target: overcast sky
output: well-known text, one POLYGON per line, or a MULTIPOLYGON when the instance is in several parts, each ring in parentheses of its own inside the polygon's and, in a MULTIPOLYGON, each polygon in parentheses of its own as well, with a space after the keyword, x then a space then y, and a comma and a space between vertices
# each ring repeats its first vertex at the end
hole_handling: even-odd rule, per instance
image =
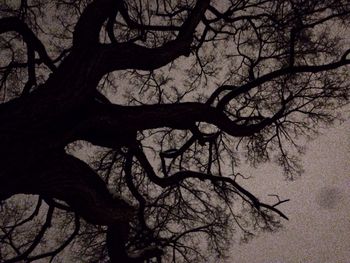
POLYGON ((317 139, 308 143, 306 155, 302 158, 305 171, 302 177, 292 182, 285 181, 279 170, 274 168, 270 164, 251 171, 256 177, 252 180, 248 180, 247 186, 261 197, 275 193, 284 198, 290 198, 291 201, 279 207, 291 220, 283 222, 285 228, 276 233, 264 233, 247 244, 240 245, 236 243, 232 248, 231 257, 227 262, 250 263, 350 263, 350 166, 350 120, 341 125, 327 130, 317 139))

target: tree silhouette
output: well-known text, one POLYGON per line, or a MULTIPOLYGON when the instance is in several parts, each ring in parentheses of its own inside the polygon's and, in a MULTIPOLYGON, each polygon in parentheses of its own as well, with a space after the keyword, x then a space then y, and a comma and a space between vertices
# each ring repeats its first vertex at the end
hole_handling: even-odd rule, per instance
POLYGON ((0 6, 1 83, 0 128, 0 197, 1 203, 0 258, 1 262, 30 262, 45 258, 52 260, 68 247, 75 249, 76 262, 204 262, 205 252, 211 251, 215 257, 223 257, 234 232, 246 240, 258 229, 272 230, 279 226, 279 218, 288 218, 276 207, 285 200, 270 204, 264 203, 241 185, 244 176, 239 171, 241 161, 247 160, 251 166, 272 160, 280 165, 288 178, 292 179, 303 171, 297 159, 303 148, 298 144, 301 138, 314 136, 320 126, 340 118, 340 107, 347 103, 349 92, 349 43, 347 25, 350 21, 350 3, 346 0, 323 1, 309 0, 230 0, 224 1, 196 0, 148 0, 144 1, 102 0, 59 0, 53 1, 4 1, 0 6))

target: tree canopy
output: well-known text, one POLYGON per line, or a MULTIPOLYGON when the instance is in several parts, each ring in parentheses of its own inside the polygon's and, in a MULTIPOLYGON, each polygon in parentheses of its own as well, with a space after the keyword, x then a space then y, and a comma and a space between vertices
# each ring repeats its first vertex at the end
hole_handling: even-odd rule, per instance
POLYGON ((349 85, 350 44, 349 40, 350 4, 348 0, 144 0, 57 0, 51 1, 36 0, 4 1, 0 5, 0 203, 0 262, 28 262, 69 257, 79 262, 205 262, 209 252, 214 257, 223 257, 233 238, 249 239, 257 230, 273 230, 279 227, 282 219, 287 219, 279 205, 287 201, 276 196, 276 203, 264 202, 242 184, 248 175, 240 173, 240 167, 246 162, 252 166, 271 161, 280 165, 287 179, 292 179, 301 174, 300 155, 304 150, 302 140, 316 136, 318 128, 342 118, 341 107, 348 103, 349 85))

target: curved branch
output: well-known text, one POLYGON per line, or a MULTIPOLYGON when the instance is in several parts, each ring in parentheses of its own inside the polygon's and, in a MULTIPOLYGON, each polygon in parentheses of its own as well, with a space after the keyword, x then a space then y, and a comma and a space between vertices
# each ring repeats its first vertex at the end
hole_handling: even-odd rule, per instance
POLYGON ((151 70, 159 68, 171 62, 182 55, 188 56, 190 53, 190 46, 192 42, 196 27, 197 27, 209 5, 210 0, 202 0, 197 2, 191 13, 182 25, 179 30, 178 36, 173 40, 170 41, 159 47, 153 48, 149 48, 132 43, 115 43, 104 45, 102 46, 100 66, 105 74, 106 73, 116 70, 134 68, 132 69, 147 70, 151 70))
POLYGON ((180 39, 170 41, 159 47, 153 48, 149 48, 132 43, 117 43, 102 45, 101 52, 101 58, 99 66, 104 74, 117 70, 128 69, 149 70, 153 70, 164 66, 183 55, 188 56, 190 52, 190 47, 191 41, 180 39))
POLYGON ((49 209, 47 213, 45 222, 41 228, 41 229, 27 250, 18 256, 14 258, 8 260, 3 263, 12 263, 17 262, 21 260, 26 259, 30 253, 34 251, 34 250, 38 245, 43 237, 48 228, 51 226, 51 222, 54 210, 54 208, 53 207, 49 207, 49 209))
POLYGON ((52 251, 37 255, 36 256, 28 257, 28 262, 31 262, 40 259, 48 257, 51 257, 51 260, 58 254, 62 251, 72 242, 79 232, 80 228, 80 221, 78 216, 76 214, 75 218, 74 223, 75 221, 75 226, 74 230, 71 234, 60 246, 53 250, 52 251))
POLYGON ((48 55, 45 48, 43 44, 31 30, 25 23, 18 18, 16 17, 6 17, 8 18, 4 18, 0 19, 0 34, 4 33, 5 32, 14 31, 20 34, 23 38, 23 39, 27 44, 29 49, 31 48, 36 51, 37 51, 40 57, 44 63, 50 70, 55 71, 56 67, 49 56, 48 55))
POLYGON ((226 90, 232 90, 220 100, 217 105, 217 108, 221 110, 234 98, 242 94, 247 92, 252 89, 276 78, 287 75, 291 74, 304 73, 316 73, 324 71, 336 69, 342 66, 349 65, 350 63, 350 59, 346 59, 346 55, 350 52, 348 50, 342 57, 339 61, 334 62, 322 65, 308 65, 292 66, 280 69, 264 75, 258 78, 253 81, 239 87, 225 85, 217 89, 208 100, 207 104, 211 104, 220 93, 226 90))
POLYGON ((131 19, 128 13, 127 6, 126 6, 121 3, 118 5, 118 9, 123 18, 127 25, 130 29, 148 30, 157 31, 179 31, 180 29, 180 27, 179 26, 171 25, 147 25, 141 24, 131 19))
POLYGON ((28 217, 13 225, 7 226, 7 228, 11 228, 13 229, 25 224, 26 223, 32 220, 33 220, 33 218, 37 216, 41 207, 42 203, 42 199, 39 195, 37 203, 34 210, 28 217))
POLYGON ((30 193, 40 194, 45 199, 56 198, 65 201, 79 215, 89 222, 98 225, 110 225, 119 222, 128 222, 134 213, 134 208, 123 200, 112 196, 109 192, 103 180, 84 162, 72 156, 62 153, 60 153, 49 158, 39 167, 33 171, 30 171, 32 176, 29 176, 26 189, 30 193))
POLYGON ((234 187, 238 192, 239 195, 244 199, 248 199, 254 208, 260 210, 260 206, 266 208, 276 213, 280 216, 288 220, 288 217, 276 208, 275 205, 270 205, 260 202, 257 197, 241 186, 237 182, 231 178, 227 177, 219 176, 192 171, 180 171, 170 176, 166 177, 158 177, 155 172, 141 148, 136 146, 137 147, 133 147, 133 152, 143 168, 144 168, 147 174, 149 179, 154 183, 163 188, 171 186, 177 185, 183 181, 190 178, 202 180, 202 181, 207 180, 213 183, 222 182, 227 183, 234 187))
POLYGON ((83 12, 75 27, 73 35, 73 48, 76 48, 84 46, 97 45, 99 42, 99 35, 101 28, 103 24, 108 18, 114 14, 117 7, 117 0, 95 0, 86 7, 83 12))
POLYGON ((206 104, 198 103, 159 104, 155 105, 129 106, 122 106, 111 104, 100 104, 96 103, 92 115, 86 120, 78 125, 74 132, 74 138, 79 139, 86 140, 98 145, 108 147, 118 147, 122 145, 127 146, 135 141, 135 136, 137 131, 166 127, 177 129, 186 129, 191 130, 197 122, 206 122, 215 125, 224 132, 232 136, 237 137, 250 136, 260 131, 269 125, 273 123, 279 118, 283 116, 284 110, 284 106, 270 118, 262 118, 259 123, 248 125, 239 125, 226 116, 223 112, 206 104))

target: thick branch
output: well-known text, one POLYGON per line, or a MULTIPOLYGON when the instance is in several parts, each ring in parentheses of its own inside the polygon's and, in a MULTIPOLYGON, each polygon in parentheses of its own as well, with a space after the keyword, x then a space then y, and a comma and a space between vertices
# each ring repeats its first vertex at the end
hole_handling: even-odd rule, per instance
POLYGON ((197 103, 181 103, 177 104, 150 105, 136 106, 124 106, 101 104, 97 104, 92 116, 88 119, 80 124, 75 131, 75 139, 81 139, 86 140, 98 145, 109 147, 113 147, 131 144, 135 139, 136 131, 166 127, 177 129, 191 129, 198 122, 206 122, 214 125, 226 133, 236 137, 250 136, 260 131, 281 117, 284 110, 283 108, 270 118, 262 119, 258 124, 244 125, 238 125, 227 117, 223 112, 205 104, 197 103))
POLYGON ((118 0, 95 0, 86 7, 83 12, 75 27, 73 38, 73 47, 75 48, 83 46, 97 45, 99 41, 99 34, 102 26, 105 21, 115 12, 114 10, 116 9, 118 0))
POLYGON ((21 192, 32 194, 39 194, 45 198, 56 198, 64 201, 72 207, 75 212, 86 220, 94 224, 103 225, 110 225, 119 222, 128 222, 133 215, 134 210, 131 206, 121 199, 112 197, 103 181, 88 165, 76 158, 67 154, 61 153, 46 159, 41 165, 33 164, 33 170, 28 170, 29 176, 23 178, 22 186, 17 187, 23 191, 21 192))
POLYGON ((190 52, 190 47, 191 41, 181 39, 179 40, 173 40, 159 47, 153 48, 149 48, 132 43, 115 43, 102 46, 102 54, 100 64, 101 68, 105 74, 117 70, 126 69, 153 70, 159 68, 169 63, 183 55, 187 56, 190 52))
POLYGON ((192 42, 196 27, 197 27, 209 4, 210 0, 204 0, 202 1, 198 1, 189 16, 180 28, 178 35, 175 40, 172 40, 159 47, 153 48, 148 48, 132 43, 115 43, 104 45, 104 48, 102 52, 101 66, 106 74, 107 73, 116 70, 133 68, 131 69, 152 70, 161 67, 171 62, 182 55, 189 55, 190 51, 190 46, 192 42))

